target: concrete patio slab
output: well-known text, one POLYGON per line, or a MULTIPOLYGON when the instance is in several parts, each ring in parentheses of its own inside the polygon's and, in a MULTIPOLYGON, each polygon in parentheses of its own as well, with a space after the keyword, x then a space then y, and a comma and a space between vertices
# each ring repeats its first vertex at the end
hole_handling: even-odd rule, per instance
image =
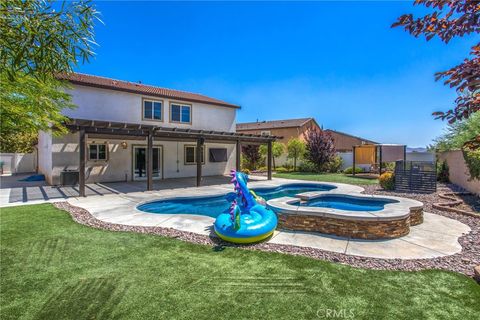
POLYGON ((316 234, 305 232, 281 231, 268 242, 272 243, 290 245, 315 248, 330 251, 344 253, 346 249, 348 243, 348 239, 329 235, 316 234))

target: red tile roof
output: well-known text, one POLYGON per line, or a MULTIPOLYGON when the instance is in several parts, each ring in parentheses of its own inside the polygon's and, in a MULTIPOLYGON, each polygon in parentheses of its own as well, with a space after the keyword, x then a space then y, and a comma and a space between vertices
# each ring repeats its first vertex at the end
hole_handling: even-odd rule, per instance
POLYGON ((59 76, 60 79, 67 80, 71 83, 74 84, 121 91, 171 99, 175 99, 192 102, 196 102, 210 104, 227 107, 240 108, 240 106, 220 100, 202 95, 183 91, 175 90, 138 83, 112 79, 98 76, 79 73, 71 73, 69 74, 59 76))
POLYGON ((298 119, 275 120, 271 121, 261 121, 245 123, 237 123, 236 128, 237 131, 250 130, 259 130, 268 129, 285 128, 300 127, 312 120, 315 120, 312 118, 302 118, 298 119))

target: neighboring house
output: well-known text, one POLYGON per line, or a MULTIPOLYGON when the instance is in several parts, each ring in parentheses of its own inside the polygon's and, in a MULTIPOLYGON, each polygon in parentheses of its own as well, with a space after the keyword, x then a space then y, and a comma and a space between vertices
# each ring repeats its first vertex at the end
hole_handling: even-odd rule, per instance
POLYGON ((304 140, 304 135, 309 128, 320 128, 314 118, 302 118, 298 119, 277 120, 269 121, 261 121, 245 123, 237 123, 236 127, 236 131, 241 133, 263 135, 270 135, 279 136, 283 137, 278 141, 286 144, 291 138, 298 138, 304 140))
POLYGON ((336 151, 341 153, 346 152, 353 152, 353 146, 359 145, 370 144, 378 144, 376 142, 366 139, 345 133, 329 129, 324 130, 330 133, 334 139, 335 147, 336 151))
MULTIPOLYGON (((353 146, 369 144, 377 144, 377 142, 342 132, 334 130, 328 129, 326 131, 330 133, 334 140, 337 153, 342 159, 342 164, 341 169, 343 170, 353 165, 353 146)), ((364 167, 364 169, 368 169, 369 166, 365 165, 358 165, 358 167, 364 167)))
POLYGON ((249 141, 257 143, 267 143, 273 141, 273 137, 244 136, 235 133, 236 115, 239 106, 202 95, 84 74, 75 73, 62 77, 71 83, 72 88, 68 90, 77 108, 63 111, 71 120, 68 126, 70 133, 58 138, 46 132, 40 132, 38 146, 39 172, 45 175, 48 184, 61 184, 61 178, 70 170, 79 172, 79 182, 103 182, 147 180, 151 189, 151 179, 159 179, 197 176, 198 186, 202 175, 224 175, 240 163, 236 150, 242 141, 249 141), (148 175, 151 166, 151 177, 148 175))
MULTIPOLYGON (((295 138, 305 140, 305 135, 308 129, 318 129, 320 128, 314 118, 301 118, 297 119, 278 120, 268 121, 261 121, 245 123, 239 123, 235 126, 238 133, 262 135, 270 135, 282 137, 278 141, 286 145, 290 139, 295 138)), ((280 157, 275 159, 275 163, 278 165, 285 165, 287 162, 287 154, 285 149, 285 153, 280 157)))

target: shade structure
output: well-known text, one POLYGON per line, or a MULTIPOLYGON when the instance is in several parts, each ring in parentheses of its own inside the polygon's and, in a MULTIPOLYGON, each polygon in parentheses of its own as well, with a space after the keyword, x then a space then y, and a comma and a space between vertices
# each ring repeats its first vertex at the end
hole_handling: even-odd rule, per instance
POLYGON ((358 164, 375 164, 376 162, 376 145, 361 145, 363 146, 358 146, 354 148, 355 156, 355 162, 358 164))
POLYGON ((380 145, 381 149, 382 158, 382 162, 393 162, 401 160, 404 160, 405 145, 380 145))

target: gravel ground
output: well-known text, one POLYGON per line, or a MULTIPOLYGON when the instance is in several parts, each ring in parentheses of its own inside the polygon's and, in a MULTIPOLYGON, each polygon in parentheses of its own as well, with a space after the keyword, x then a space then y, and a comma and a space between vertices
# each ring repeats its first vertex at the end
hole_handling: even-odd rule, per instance
MULTIPOLYGON (((454 255, 430 259, 412 259, 408 260, 394 259, 381 259, 355 256, 326 251, 319 249, 268 243, 261 243, 249 245, 237 245, 225 242, 218 238, 181 231, 172 228, 129 226, 109 223, 96 219, 85 209, 73 206, 66 202, 56 202, 55 206, 68 212, 76 222, 99 229, 104 229, 112 231, 125 231, 161 235, 194 243, 214 246, 216 251, 226 247, 235 247, 247 250, 257 250, 298 255, 364 268, 380 270, 394 270, 413 271, 427 269, 442 269, 462 273, 470 277, 474 277, 474 267, 480 264, 480 218, 461 215, 455 213, 439 211, 431 207, 431 203, 439 200, 438 193, 424 195, 418 194, 388 192, 380 190, 378 186, 364 186, 366 194, 375 194, 396 195, 419 200, 425 204, 425 211, 452 218, 466 224, 472 229, 470 233, 460 238, 459 242, 462 246, 462 251, 454 255)), ((450 186, 442 185, 438 192, 444 192, 446 188, 453 188, 450 186)))

